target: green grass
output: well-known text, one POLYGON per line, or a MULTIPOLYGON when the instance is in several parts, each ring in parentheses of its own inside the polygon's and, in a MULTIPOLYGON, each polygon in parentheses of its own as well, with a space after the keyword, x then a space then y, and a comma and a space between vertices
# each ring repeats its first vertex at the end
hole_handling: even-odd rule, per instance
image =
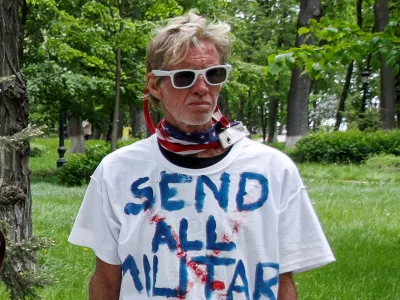
POLYGON ((47 237, 51 237, 55 242, 55 246, 41 253, 40 257, 40 261, 59 282, 45 289, 40 292, 44 299, 87 299, 87 283, 94 264, 94 258, 91 250, 71 245, 67 242, 68 236, 76 214, 78 210, 86 187, 65 187, 46 182, 39 182, 32 184, 34 226, 35 233, 47 237))
POLYGON ((400 243, 400 211, 399 207, 400 193, 400 173, 354 165, 347 166, 321 165, 301 165, 300 169, 326 234, 337 258, 337 262, 323 268, 297 275, 296 280, 301 299, 400 299, 400 271, 399 251, 400 243))
MULTIPOLYGON (((400 185, 400 172, 393 169, 382 169, 370 166, 302 164, 300 170, 326 234, 337 258, 337 262, 321 268, 296 275, 295 279, 300 299, 353 300, 400 299, 400 185)), ((64 299, 68 300, 87 299, 87 286, 94 264, 94 257, 91 250, 67 244, 67 239, 86 187, 67 187, 59 185, 54 175, 55 165, 58 155, 56 151, 58 141, 50 139, 39 139, 34 142, 45 145, 49 152, 45 156, 31 159, 33 210, 34 232, 38 235, 53 238, 56 246, 40 253, 39 259, 46 270, 57 278, 58 282, 39 291, 43 299, 64 299)), ((6 300, 4 289, 0 285, 0 300, 6 300)))

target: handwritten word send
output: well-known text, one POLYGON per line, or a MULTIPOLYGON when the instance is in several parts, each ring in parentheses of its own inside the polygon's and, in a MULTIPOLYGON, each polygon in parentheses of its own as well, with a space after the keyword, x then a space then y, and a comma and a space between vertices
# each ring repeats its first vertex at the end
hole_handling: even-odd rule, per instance
MULTIPOLYGON (((268 181, 263 175, 250 172, 245 172, 240 174, 240 179, 236 196, 236 205, 238 211, 252 211, 258 209, 267 201, 268 195, 268 181), (245 203, 246 189, 246 183, 251 180, 258 182, 261 190, 259 199, 251 203, 245 203)), ((198 176, 195 185, 195 208, 198 213, 202 212, 206 195, 204 191, 205 185, 211 190, 221 209, 227 212, 228 202, 228 197, 230 186, 230 175, 224 172, 220 178, 220 188, 218 189, 215 183, 207 176, 198 176)), ((159 183, 161 198, 161 208, 167 211, 175 211, 184 208, 185 204, 185 200, 172 200, 173 197, 177 195, 177 188, 168 186, 171 184, 181 184, 181 189, 187 189, 189 184, 193 182, 193 177, 185 174, 169 173, 163 171, 161 174, 161 179, 159 183)), ((139 186, 147 182, 150 177, 142 177, 131 184, 131 191, 133 196, 139 199, 147 199, 141 203, 129 202, 124 209, 126 214, 138 215, 141 211, 145 211, 154 207, 156 201, 152 187, 148 186, 140 189, 139 186)))

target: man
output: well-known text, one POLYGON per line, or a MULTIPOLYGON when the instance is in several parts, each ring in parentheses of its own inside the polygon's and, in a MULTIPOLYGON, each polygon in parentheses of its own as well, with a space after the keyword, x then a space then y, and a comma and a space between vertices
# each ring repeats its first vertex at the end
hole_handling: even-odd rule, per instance
POLYGON ((240 123, 230 123, 220 113, 217 107, 217 98, 231 68, 226 62, 229 49, 229 25, 222 23, 209 23, 202 17, 190 13, 185 16, 172 19, 168 26, 159 32, 149 45, 147 59, 147 98, 162 107, 165 117, 158 125, 155 135, 114 152, 104 159, 93 175, 70 237, 69 242, 94 249, 97 259, 96 268, 90 283, 90 299, 237 299, 296 299, 296 292, 291 273, 310 269, 335 261, 296 168, 288 157, 276 150, 248 139, 240 123))

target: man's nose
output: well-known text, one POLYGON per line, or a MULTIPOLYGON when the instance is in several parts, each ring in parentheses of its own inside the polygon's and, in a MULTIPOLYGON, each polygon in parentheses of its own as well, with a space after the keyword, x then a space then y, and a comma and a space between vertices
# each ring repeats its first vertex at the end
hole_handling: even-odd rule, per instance
POLYGON ((199 75, 196 79, 196 80, 192 88, 193 92, 201 95, 205 94, 208 92, 209 88, 207 84, 203 75, 199 75))

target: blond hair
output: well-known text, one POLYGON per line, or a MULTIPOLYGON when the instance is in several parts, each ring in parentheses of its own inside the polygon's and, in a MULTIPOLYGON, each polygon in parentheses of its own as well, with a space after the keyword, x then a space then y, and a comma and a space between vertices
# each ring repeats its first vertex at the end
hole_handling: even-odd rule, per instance
MULTIPOLYGON (((200 49, 200 43, 203 41, 211 41, 215 46, 219 54, 221 64, 225 64, 230 50, 231 40, 229 35, 230 27, 227 23, 221 22, 210 21, 190 11, 188 14, 170 19, 166 27, 158 29, 155 36, 150 43, 147 49, 146 66, 147 74, 153 70, 165 70, 172 65, 179 64, 185 57, 191 47, 195 46, 200 49)), ((146 97, 150 100, 156 105, 159 101, 149 93, 146 97)), ((160 84, 158 79, 155 84, 160 84)))

